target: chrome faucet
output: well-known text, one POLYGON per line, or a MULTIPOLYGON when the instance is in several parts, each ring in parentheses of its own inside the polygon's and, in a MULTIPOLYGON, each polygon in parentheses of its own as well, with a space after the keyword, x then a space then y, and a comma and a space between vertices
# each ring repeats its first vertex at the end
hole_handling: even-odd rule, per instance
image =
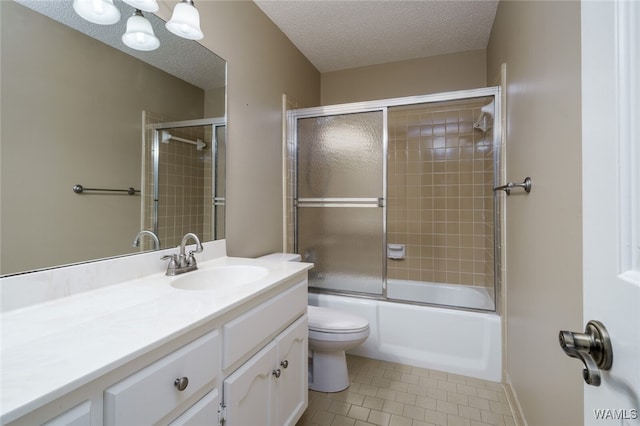
POLYGON ((193 233, 188 233, 183 236, 180 246, 179 254, 164 255, 161 259, 164 260, 169 260, 166 275, 172 276, 198 269, 194 253, 199 253, 203 251, 203 247, 198 237, 193 233), (185 255, 185 249, 187 242, 192 239, 196 242, 196 247, 195 251, 190 251, 188 255, 185 255))
POLYGON ((158 237, 154 232, 147 230, 141 230, 136 236, 133 241, 132 246, 133 247, 138 247, 140 244, 140 240, 143 235, 147 235, 151 237, 153 239, 154 245, 154 249, 156 250, 160 249, 160 242, 158 237))

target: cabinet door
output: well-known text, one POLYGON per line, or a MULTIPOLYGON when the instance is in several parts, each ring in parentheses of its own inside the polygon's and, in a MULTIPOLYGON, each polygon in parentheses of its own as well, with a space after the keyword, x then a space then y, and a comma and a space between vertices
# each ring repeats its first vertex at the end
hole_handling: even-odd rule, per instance
POLYGON ((277 425, 277 411, 275 395, 273 370, 277 364, 277 347, 275 342, 271 342, 226 379, 223 386, 223 392, 226 409, 225 426, 237 426, 258 425, 262 426, 277 425))
POLYGON ((296 321, 275 339, 278 345, 278 368, 281 372, 280 377, 275 380, 276 391, 278 396, 279 416, 278 425, 294 425, 300 417, 308 405, 308 335, 307 314, 296 321))

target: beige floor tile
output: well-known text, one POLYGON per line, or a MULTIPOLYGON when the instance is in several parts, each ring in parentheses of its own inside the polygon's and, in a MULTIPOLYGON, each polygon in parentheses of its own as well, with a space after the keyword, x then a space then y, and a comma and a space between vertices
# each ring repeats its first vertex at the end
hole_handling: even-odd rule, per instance
POLYGON ((337 415, 334 419, 331 425, 332 426, 354 426, 356 419, 347 417, 345 416, 337 415))
POLYGON ((381 411, 373 410, 372 410, 369 415, 368 422, 372 423, 376 425, 384 426, 388 426, 390 421, 391 415, 390 413, 386 413, 381 411))
POLYGON ((396 415, 392 415, 391 418, 389 426, 412 426, 412 419, 410 418, 405 417, 396 415))
POLYGON ((383 405, 385 400, 382 398, 380 398, 372 396, 366 396, 364 401, 363 402, 362 406, 371 409, 380 410, 378 411, 382 410, 383 405))
POLYGON ((351 407, 351 405, 338 400, 334 400, 328 409, 329 412, 335 414, 342 415, 346 415, 351 407))
POLYGON ((363 407, 359 406, 354 406, 352 405, 349 411, 348 416, 357 420, 367 421, 368 417, 371 410, 368 408, 363 407))
POLYGON ((387 361, 374 360, 362 357, 347 356, 351 386, 342 392, 328 393, 309 391, 309 407, 296 426, 516 426, 502 384, 439 371, 408 366, 387 361))

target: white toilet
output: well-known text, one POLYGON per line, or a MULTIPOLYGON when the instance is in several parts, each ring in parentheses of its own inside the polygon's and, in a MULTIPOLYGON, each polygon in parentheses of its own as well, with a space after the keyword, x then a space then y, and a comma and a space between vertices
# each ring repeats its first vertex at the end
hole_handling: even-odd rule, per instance
POLYGON ((347 368, 345 351, 353 348, 361 344, 366 340, 370 333, 368 321, 364 318, 350 313, 331 308, 313 306, 309 305, 308 310, 310 360, 309 361, 309 388, 314 391, 325 392, 336 392, 341 391, 349 387, 349 380, 347 368))
MULTIPOLYGON (((347 368, 345 351, 355 347, 363 343, 369 335, 369 323, 365 318, 346 312, 332 308, 312 306, 308 306, 309 350, 309 389, 321 392, 339 392, 349 387, 349 380, 347 368)), ((300 255, 287 253, 274 253, 260 258, 265 259, 287 261, 300 261, 300 255)))

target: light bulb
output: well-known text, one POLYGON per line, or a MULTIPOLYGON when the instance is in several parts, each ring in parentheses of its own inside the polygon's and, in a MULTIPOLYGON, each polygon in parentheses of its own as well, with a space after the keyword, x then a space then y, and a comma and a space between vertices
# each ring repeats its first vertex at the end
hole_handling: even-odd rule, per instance
POLYGON ((192 0, 184 0, 180 3, 176 4, 171 19, 166 24, 166 28, 171 32, 183 38, 194 40, 199 40, 203 38, 203 34, 200 28, 200 20, 199 13, 195 7, 192 0))
POLYGON ((140 10, 136 10, 134 14, 127 20, 126 31, 121 38, 124 44, 133 49, 143 51, 149 51, 157 49, 161 43, 155 35, 152 27, 149 21, 145 18, 140 10))
POLYGON ((97 24, 104 25, 108 25, 113 24, 119 21, 121 16, 118 8, 113 5, 113 0, 73 0, 73 8, 77 14, 87 21, 97 24))
POLYGON ((157 12, 159 9, 158 3, 154 0, 122 0, 126 3, 130 5, 136 9, 147 12, 157 12))

